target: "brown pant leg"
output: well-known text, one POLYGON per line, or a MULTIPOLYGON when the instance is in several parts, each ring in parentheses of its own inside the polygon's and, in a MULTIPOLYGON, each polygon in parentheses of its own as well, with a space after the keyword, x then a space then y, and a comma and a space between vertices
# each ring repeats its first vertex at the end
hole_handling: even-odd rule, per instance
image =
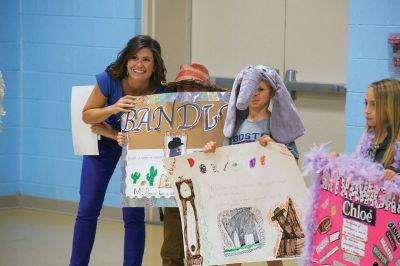
POLYGON ((184 266, 184 248, 180 216, 178 208, 166 207, 164 214, 164 239, 161 250, 162 264, 164 266, 184 266))

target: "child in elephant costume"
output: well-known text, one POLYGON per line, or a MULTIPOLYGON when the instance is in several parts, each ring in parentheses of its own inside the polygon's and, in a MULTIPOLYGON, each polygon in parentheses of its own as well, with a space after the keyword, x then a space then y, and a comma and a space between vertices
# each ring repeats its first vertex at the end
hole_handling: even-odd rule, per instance
MULTIPOLYGON (((224 127, 225 145, 239 144, 249 142, 259 141, 262 146, 266 146, 271 141, 275 141, 285 145, 297 160, 299 156, 294 140, 303 135, 305 130, 289 93, 281 78, 274 69, 261 65, 249 65, 240 71, 235 80, 233 85, 228 107, 227 116, 224 127), (271 101, 273 101, 273 106, 272 111, 269 110, 271 101)), ((227 232, 238 233, 252 227, 250 222, 247 223, 241 220, 242 228, 230 228, 227 222, 226 227, 227 232)), ((204 148, 204 152, 214 152, 217 147, 216 143, 212 141, 206 144, 204 148)), ((281 261, 271 261, 266 263, 270 266, 283 265, 281 261)), ((242 264, 239 263, 235 264, 229 264, 237 266, 242 264)))

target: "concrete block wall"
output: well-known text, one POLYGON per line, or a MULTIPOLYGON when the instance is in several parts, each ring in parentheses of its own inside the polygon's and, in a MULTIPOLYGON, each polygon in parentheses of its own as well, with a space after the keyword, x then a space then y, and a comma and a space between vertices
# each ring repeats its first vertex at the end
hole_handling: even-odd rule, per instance
MULTIPOLYGON (((6 19, 16 25, 14 28, 0 26, 1 31, 13 39, 0 39, 1 50, 0 69, 11 68, 4 75, 7 83, 5 103, 7 110, 4 132, 0 136, 0 160, 1 164, 0 185, 0 195, 11 195, 16 193, 53 199, 77 201, 79 197, 79 186, 82 157, 73 155, 70 118, 70 101, 71 87, 78 85, 90 85, 95 83, 94 75, 102 71, 116 58, 118 53, 130 38, 141 33, 141 0, 60 0, 56 1, 46 0, 2 0, 0 6, 1 22, 6 19), (9 183, 15 180, 16 189, 9 183)), ((119 206, 120 198, 120 172, 118 167, 111 181, 105 201, 106 205, 119 206)))
POLYGON ((365 92, 369 84, 373 82, 390 76, 389 65, 388 37, 390 33, 400 33, 400 1, 394 0, 386 0, 382 1, 370 0, 349 0, 349 26, 348 63, 347 86, 348 90, 346 100, 346 152, 352 152, 357 144, 365 126, 364 105, 365 92))
POLYGON ((0 195, 16 195, 19 191, 20 169, 20 151, 21 113, 20 104, 22 97, 20 74, 21 65, 20 44, 20 40, 21 36, 19 11, 20 5, 19 1, 6 0, 8 1, 0 1, 0 67, 6 86, 5 90, 4 107, 7 113, 2 119, 3 123, 3 129, 0 133, 0 195))

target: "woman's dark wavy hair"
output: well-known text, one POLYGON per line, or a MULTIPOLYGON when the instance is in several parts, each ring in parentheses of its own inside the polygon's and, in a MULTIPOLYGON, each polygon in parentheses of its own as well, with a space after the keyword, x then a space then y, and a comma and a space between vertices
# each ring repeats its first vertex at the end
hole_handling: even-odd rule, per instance
POLYGON ((128 41, 126 46, 118 55, 117 59, 106 68, 106 70, 112 78, 122 80, 126 76, 127 70, 126 65, 128 60, 132 58, 140 49, 145 48, 149 48, 152 52, 155 64, 155 71, 150 80, 152 82, 157 86, 162 86, 161 82, 166 80, 166 69, 163 60, 161 56, 161 48, 159 42, 147 35, 137 35, 128 41))

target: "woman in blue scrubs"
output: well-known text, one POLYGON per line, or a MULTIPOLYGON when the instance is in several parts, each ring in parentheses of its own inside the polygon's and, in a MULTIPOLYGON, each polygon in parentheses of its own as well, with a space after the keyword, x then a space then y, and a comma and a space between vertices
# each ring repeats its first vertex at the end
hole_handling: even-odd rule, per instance
MULTIPOLYGON (((159 43, 147 35, 139 35, 129 40, 125 48, 119 53, 117 60, 107 67, 105 71, 96 76, 97 83, 83 110, 82 117, 84 122, 92 125, 93 132, 101 134, 102 138, 98 142, 99 156, 84 156, 83 161, 80 188, 80 201, 75 224, 71 259, 70 266, 79 266, 88 265, 95 237, 98 217, 100 213, 109 181, 114 171, 122 151, 117 142, 117 134, 121 130, 119 121, 122 113, 127 112, 138 103, 137 96, 166 92, 160 82, 165 80, 166 71, 162 57, 159 43)), ((144 208, 134 207, 122 207, 125 231, 124 246, 124 266, 137 266, 142 264, 144 250, 145 236, 144 208)))

